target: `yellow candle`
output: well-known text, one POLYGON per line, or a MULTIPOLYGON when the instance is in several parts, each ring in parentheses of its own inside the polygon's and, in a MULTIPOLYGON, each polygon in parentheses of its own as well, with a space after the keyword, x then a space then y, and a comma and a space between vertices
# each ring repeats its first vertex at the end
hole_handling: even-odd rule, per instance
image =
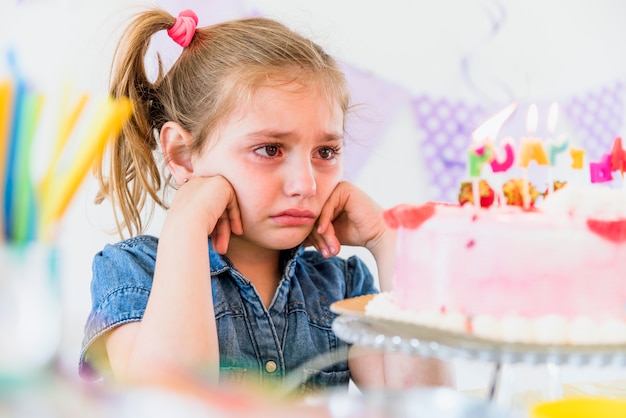
POLYGON ((582 169, 583 167, 583 161, 585 153, 585 151, 586 150, 573 147, 571 147, 569 151, 571 156, 572 160, 571 168, 576 169, 582 169))
POLYGON ((519 165, 524 168, 528 167, 531 160, 535 160, 538 165, 548 165, 549 161, 546 152, 540 139, 538 138, 528 137, 526 138, 522 138, 520 144, 520 148, 519 165))
POLYGON ((46 234, 48 230, 52 223, 60 219, 89 170, 97 159, 102 156, 109 139, 118 135, 123 126, 132 114, 131 100, 125 99, 114 101, 108 98, 102 105, 102 111, 96 112, 96 123, 92 123, 87 133, 84 141, 66 174, 59 179, 54 179, 54 193, 49 194, 49 199, 44 201, 42 225, 46 234))

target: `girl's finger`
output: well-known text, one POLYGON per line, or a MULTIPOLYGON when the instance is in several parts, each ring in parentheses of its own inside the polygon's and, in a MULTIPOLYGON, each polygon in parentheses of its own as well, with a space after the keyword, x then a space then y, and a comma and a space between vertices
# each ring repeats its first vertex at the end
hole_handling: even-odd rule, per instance
POLYGON ((334 219, 336 215, 336 203, 332 196, 327 200, 318 218, 318 225, 315 231, 321 234, 327 234, 329 226, 331 226, 334 219))
POLYGON ((333 223, 329 223, 324 233, 320 233, 316 231, 309 236, 315 240, 314 245, 322 254, 325 258, 335 255, 339 252, 340 244, 335 234, 334 228, 332 224, 333 223))
POLYGON ((215 251, 220 254, 224 254, 227 252, 230 236, 231 229, 229 220, 225 217, 220 218, 214 228, 213 232, 211 236, 212 238, 215 251))
POLYGON ((234 234, 239 235, 243 234, 243 229, 240 210, 237 203, 235 199, 228 205, 227 210, 227 214, 229 221, 229 231, 232 231, 234 234))

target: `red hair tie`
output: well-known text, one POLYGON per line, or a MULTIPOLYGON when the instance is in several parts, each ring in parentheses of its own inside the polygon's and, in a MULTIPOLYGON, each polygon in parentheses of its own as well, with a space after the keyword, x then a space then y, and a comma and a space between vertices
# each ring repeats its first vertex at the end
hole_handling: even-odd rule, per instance
POLYGON ((191 10, 185 10, 180 12, 173 26, 166 33, 178 44, 184 48, 189 45, 194 35, 198 20, 197 15, 191 10))

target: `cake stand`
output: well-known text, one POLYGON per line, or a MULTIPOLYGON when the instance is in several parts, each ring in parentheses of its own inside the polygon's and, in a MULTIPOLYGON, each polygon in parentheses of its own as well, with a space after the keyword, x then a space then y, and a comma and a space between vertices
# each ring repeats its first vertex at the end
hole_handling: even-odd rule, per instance
POLYGON ((433 328, 426 326, 373 316, 365 314, 365 306, 374 295, 368 295, 335 302, 330 309, 339 315, 333 323, 333 329, 337 336, 348 343, 379 349, 401 352, 444 360, 461 359, 486 361, 494 364, 494 370, 488 386, 488 398, 492 402, 498 389, 503 364, 520 363, 530 365, 547 365, 550 381, 550 398, 557 398, 562 396, 556 386, 560 366, 611 366, 620 367, 626 365, 626 344, 580 345, 520 343, 498 341, 479 337, 470 334, 433 328))

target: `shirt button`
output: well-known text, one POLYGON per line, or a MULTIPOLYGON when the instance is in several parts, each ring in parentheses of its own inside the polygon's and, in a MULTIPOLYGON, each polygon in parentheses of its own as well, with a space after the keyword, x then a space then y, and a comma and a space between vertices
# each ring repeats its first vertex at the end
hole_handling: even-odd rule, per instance
POLYGON ((271 361, 267 361, 265 365, 265 368, 268 373, 273 373, 275 372, 277 368, 277 364, 273 361, 269 360, 271 361))

